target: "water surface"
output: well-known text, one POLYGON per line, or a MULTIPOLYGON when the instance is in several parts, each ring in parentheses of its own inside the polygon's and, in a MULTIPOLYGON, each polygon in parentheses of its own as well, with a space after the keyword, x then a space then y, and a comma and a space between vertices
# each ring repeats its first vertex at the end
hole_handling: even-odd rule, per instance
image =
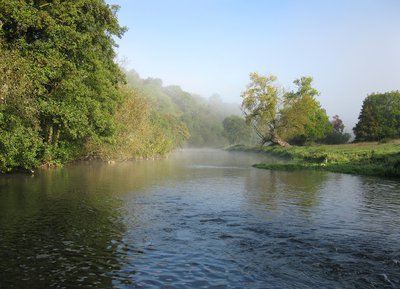
POLYGON ((335 288, 400 288, 400 183, 395 181, 323 172, 278 172, 251 168, 252 163, 277 161, 258 154, 204 150, 183 150, 173 154, 168 159, 111 164, 87 163, 70 165, 59 169, 37 172, 34 176, 10 175, 0 177, 0 288, 335 288))

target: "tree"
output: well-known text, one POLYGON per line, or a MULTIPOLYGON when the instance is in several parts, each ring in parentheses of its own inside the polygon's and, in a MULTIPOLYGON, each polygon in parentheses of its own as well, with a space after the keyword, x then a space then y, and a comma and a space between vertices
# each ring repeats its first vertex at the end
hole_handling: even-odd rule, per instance
POLYGON ((178 117, 188 129, 190 137, 186 140, 186 144, 190 146, 199 147, 205 146, 210 147, 221 147, 226 143, 226 139, 223 135, 223 129, 222 122, 224 118, 230 115, 240 113, 239 105, 223 102, 220 96, 216 94, 212 95, 209 99, 184 91, 178 86, 171 85, 163 87, 162 80, 153 78, 141 79, 139 75, 134 71, 128 71, 127 76, 129 86, 141 92, 144 97, 150 101, 153 109, 162 114, 168 118, 172 116, 178 117))
POLYGON ((302 145, 307 142, 314 142, 323 139, 332 129, 330 122, 325 110, 321 108, 320 104, 315 98, 320 94, 316 89, 312 87, 312 77, 301 77, 300 79, 296 79, 294 83, 297 87, 297 90, 285 93, 284 98, 284 104, 281 113, 280 135, 291 143, 302 145))
POLYGON ((390 91, 392 92, 380 93, 374 93, 367 96, 363 103, 361 111, 358 119, 359 121, 353 129, 356 141, 367 141, 380 140, 386 138, 400 138, 400 91, 390 91))
POLYGON ((44 161, 51 161, 78 152, 83 143, 89 138, 110 139, 115 131, 116 126, 113 115, 123 98, 118 90, 119 84, 123 82, 123 75, 118 66, 114 61, 115 53, 113 49, 115 47, 114 36, 120 37, 125 29, 119 26, 116 16, 117 6, 109 6, 103 0, 43 1, 0 0, 0 18, 3 23, 0 35, 6 49, 17 52, 29 68, 26 72, 27 79, 32 82, 35 93, 33 106, 38 108, 39 131, 45 148, 43 154, 44 161))
POLYGON ((0 172, 7 172, 16 167, 27 169, 34 167, 39 163, 37 157, 42 148, 42 142, 39 134, 38 109, 34 99, 34 89, 31 81, 28 80, 25 74, 28 68, 24 60, 15 53, 5 50, 0 41, 0 140, 0 172))
POLYGON ((344 126, 343 121, 338 117, 340 116, 337 115, 333 116, 333 120, 331 121, 332 127, 332 131, 325 137, 324 142, 324 143, 331 144, 340 144, 347 143, 351 137, 349 133, 345 133, 344 130, 344 126))
POLYGON ((112 142, 105 143, 95 139, 87 142, 85 146, 86 158, 99 158, 109 160, 126 160, 139 157, 150 157, 164 155, 173 149, 182 145, 189 136, 186 126, 177 116, 164 113, 160 113, 152 108, 151 101, 138 91, 132 89, 124 85, 120 89, 126 99, 119 107, 115 115, 115 121, 117 125, 115 136, 112 142))
POLYGON ((281 88, 275 84, 276 80, 276 76, 259 76, 256 72, 250 75, 252 82, 248 85, 247 90, 242 93, 242 109, 245 115, 247 122, 251 124, 261 139, 261 145, 270 142, 284 146, 290 146, 287 142, 295 144, 303 144, 307 142, 322 140, 331 130, 331 125, 324 109, 322 109, 320 104, 315 97, 320 94, 316 89, 312 87, 312 77, 302 77, 293 81, 297 88, 295 91, 286 92, 281 88))
POLYGON ((256 73, 251 73, 250 75, 251 83, 248 84, 246 90, 242 92, 241 97, 243 98, 242 103, 242 110, 245 116, 246 122, 252 126, 260 138, 260 144, 263 145, 268 142, 287 147, 291 145, 278 136, 278 130, 281 116, 280 111, 280 106, 282 101, 283 91, 276 84, 277 77, 273 76, 261 76, 256 73))
POLYGON ((251 132, 250 128, 246 123, 244 119, 238 116, 234 115, 227 117, 223 120, 224 135, 228 140, 230 144, 236 144, 249 142, 249 140, 251 136, 251 132))

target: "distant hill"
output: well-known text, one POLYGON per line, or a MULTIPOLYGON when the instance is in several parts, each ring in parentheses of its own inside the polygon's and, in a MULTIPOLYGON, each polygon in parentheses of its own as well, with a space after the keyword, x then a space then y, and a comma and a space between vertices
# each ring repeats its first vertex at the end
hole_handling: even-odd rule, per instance
POLYGON ((158 78, 152 78, 142 79, 138 73, 134 70, 126 71, 126 76, 128 85, 143 94, 151 103, 155 110, 178 115, 186 125, 191 135, 187 142, 188 146, 199 147, 213 147, 222 146, 228 142, 223 135, 223 131, 222 122, 225 117, 232 115, 242 115, 239 104, 229 103, 223 102, 219 95, 215 94, 207 98, 184 91, 177 85, 163 86, 162 80, 158 78))

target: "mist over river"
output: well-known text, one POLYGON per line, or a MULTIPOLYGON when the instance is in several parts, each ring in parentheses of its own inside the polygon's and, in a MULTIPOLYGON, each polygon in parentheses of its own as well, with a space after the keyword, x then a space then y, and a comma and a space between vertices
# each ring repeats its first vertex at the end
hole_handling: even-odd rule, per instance
POLYGON ((175 152, 168 159, 116 163, 112 165, 96 162, 71 164, 61 168, 39 171, 33 175, 13 174, 0 176, 0 288, 400 288, 400 182, 376 178, 312 171, 284 172, 254 169, 250 166, 255 163, 280 161, 260 154, 204 149, 188 149, 175 152))

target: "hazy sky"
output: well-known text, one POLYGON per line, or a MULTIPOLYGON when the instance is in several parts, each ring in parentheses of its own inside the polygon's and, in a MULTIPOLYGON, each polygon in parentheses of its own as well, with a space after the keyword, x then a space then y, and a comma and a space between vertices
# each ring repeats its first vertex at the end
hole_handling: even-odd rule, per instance
POLYGON ((275 74, 285 88, 293 88, 292 81, 300 76, 309 75, 314 77, 314 85, 321 93, 319 100, 330 116, 337 114, 344 120, 349 131, 356 121, 364 98, 371 92, 381 92, 400 89, 400 0, 353 1, 349 0, 316 1, 306 0, 174 0, 106 0, 110 4, 117 4, 121 6, 118 16, 121 24, 130 29, 119 42, 119 58, 125 58, 127 69, 133 68, 143 77, 159 77, 167 84, 178 84, 185 90, 207 97, 216 92, 226 101, 241 103, 240 95, 249 81, 248 74, 253 71, 263 74, 275 74))

